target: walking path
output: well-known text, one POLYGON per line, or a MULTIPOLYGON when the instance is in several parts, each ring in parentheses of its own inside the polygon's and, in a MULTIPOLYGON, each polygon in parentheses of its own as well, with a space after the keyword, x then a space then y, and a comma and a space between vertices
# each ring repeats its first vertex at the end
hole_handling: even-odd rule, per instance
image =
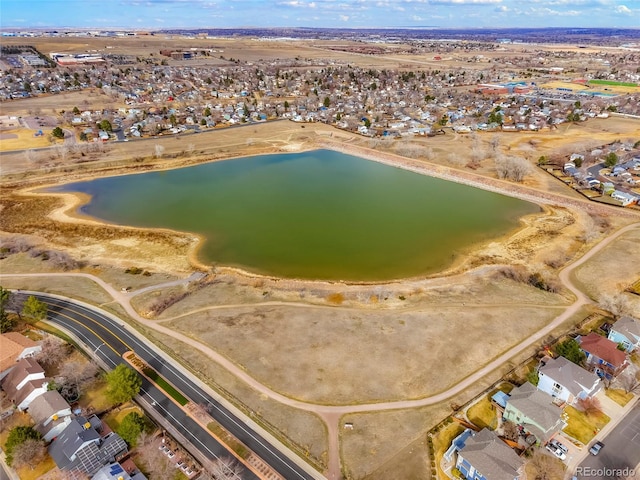
MULTIPOLYGON (((536 342, 542 339, 581 309, 585 305, 593 303, 591 299, 576 287, 571 280, 571 273, 623 234, 639 227, 640 223, 635 223, 621 229, 599 243, 579 259, 561 270, 559 275, 560 281, 575 295, 576 300, 551 322, 535 334, 522 341, 455 385, 440 393, 419 399, 339 406, 314 404, 293 399, 271 389, 254 378, 235 364, 207 346, 193 339, 153 321, 140 316, 130 303, 131 298, 142 291, 149 291, 151 287, 132 292, 121 292, 96 276, 84 273, 0 274, 0 278, 16 277, 71 276, 87 278, 98 284, 117 302, 122 306, 128 315, 145 326, 172 337, 196 348, 260 393, 283 404, 317 414, 327 424, 328 436, 328 468, 327 477, 331 480, 337 480, 341 478, 339 447, 339 418, 345 414, 411 408, 433 405, 446 400, 469 387, 536 342)), ((173 285, 190 282, 191 277, 177 282, 173 281, 153 287, 162 288, 167 285, 173 285)), ((256 307, 262 304, 251 304, 256 307)))

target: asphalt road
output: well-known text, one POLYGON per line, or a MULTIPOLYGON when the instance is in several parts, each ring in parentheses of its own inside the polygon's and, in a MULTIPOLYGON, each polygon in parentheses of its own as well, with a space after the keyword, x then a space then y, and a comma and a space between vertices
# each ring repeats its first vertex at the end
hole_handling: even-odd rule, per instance
MULTIPOLYGON (((120 363, 125 363, 121 356, 128 351, 134 351, 138 357, 142 359, 193 402, 206 406, 212 417, 287 480, 310 480, 314 478, 252 430, 231 412, 201 389, 193 382, 160 356, 151 345, 141 341, 121 325, 99 311, 75 303, 39 294, 35 295, 48 306, 47 320, 63 327, 73 333, 109 366, 114 367, 120 363)), ((220 456, 230 456, 226 449, 222 446, 204 429, 187 415, 159 389, 143 379, 142 394, 147 402, 185 436, 195 447, 212 460, 220 456)), ((251 479, 257 478, 253 472, 246 470, 242 478, 251 479)))
POLYGON ((575 475, 580 479, 599 480, 609 480, 626 477, 624 469, 636 469, 636 475, 640 475, 637 468, 640 463, 640 403, 638 403, 628 414, 601 442, 605 445, 597 456, 589 455, 576 469, 575 475))

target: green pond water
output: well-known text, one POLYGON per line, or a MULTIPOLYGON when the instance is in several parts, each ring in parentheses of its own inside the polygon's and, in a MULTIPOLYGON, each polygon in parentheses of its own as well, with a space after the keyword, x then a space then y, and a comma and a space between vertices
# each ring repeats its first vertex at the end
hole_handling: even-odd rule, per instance
POLYGON ((318 150, 304 153, 268 155, 236 159, 167 171, 105 178, 65 185, 55 190, 91 194, 91 201, 80 209, 86 214, 113 223, 142 227, 158 227, 202 234, 207 239, 199 252, 199 258, 206 263, 237 266, 250 271, 278 276, 311 279, 386 280, 436 272, 447 266, 466 248, 475 243, 498 237, 518 227, 521 216, 541 211, 537 205, 486 191, 421 175, 329 150, 318 150))

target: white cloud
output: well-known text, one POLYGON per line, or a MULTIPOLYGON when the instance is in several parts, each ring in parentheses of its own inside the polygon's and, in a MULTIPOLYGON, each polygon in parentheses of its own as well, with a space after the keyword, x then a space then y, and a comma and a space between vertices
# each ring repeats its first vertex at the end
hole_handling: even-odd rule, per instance
POLYGON ((616 13, 618 13, 627 15, 631 15, 633 13, 631 9, 630 9, 625 5, 620 5, 615 9, 616 13))
POLYGON ((341 21, 346 22, 348 21, 350 17, 346 15, 340 15, 339 17, 341 21))
POLYGON ((431 4, 456 5, 482 5, 495 4, 502 3, 503 0, 431 0, 431 4))

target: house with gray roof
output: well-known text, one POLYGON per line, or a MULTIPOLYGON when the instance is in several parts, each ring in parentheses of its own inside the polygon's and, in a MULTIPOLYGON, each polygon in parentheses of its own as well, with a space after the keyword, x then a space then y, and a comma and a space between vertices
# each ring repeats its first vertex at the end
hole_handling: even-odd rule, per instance
POLYGON ((100 434, 98 429, 101 424, 100 420, 94 416, 87 418, 80 416, 74 418, 71 422, 49 446, 48 452, 60 470, 72 473, 76 473, 92 476, 104 466, 114 462, 128 452, 127 446, 123 439, 115 433, 110 432, 104 436, 100 434))
POLYGON ((524 461, 493 432, 485 428, 466 439, 464 446, 457 453, 456 467, 467 480, 518 480, 523 472, 524 461))
POLYGON ((574 404, 577 400, 589 398, 597 394, 602 389, 602 383, 600 378, 595 374, 590 372, 561 356, 555 359, 549 358, 540 364, 538 371, 539 381, 537 388, 541 391, 568 404, 574 404))
POLYGON ((32 401, 29 407, 28 412, 34 421, 36 430, 42 435, 44 440, 48 442, 58 435, 71 423, 72 417, 71 407, 58 391, 52 390, 44 393, 32 401))
POLYGON ((92 478, 92 480, 147 480, 146 476, 137 470, 131 475, 120 463, 116 462, 117 463, 112 463, 101 468, 92 478))
POLYGON ((629 353, 636 349, 640 349, 640 320, 638 320, 628 316, 624 316, 614 323, 609 332, 608 339, 616 343, 624 346, 625 350, 629 353))
POLYGON ((563 429, 566 425, 561 416, 562 411, 560 407, 552 403, 551 397, 537 389, 532 383, 527 382, 512 391, 503 415, 503 419, 513 422, 520 427, 523 431, 533 435, 537 438, 539 442, 545 442, 556 433, 563 429))

